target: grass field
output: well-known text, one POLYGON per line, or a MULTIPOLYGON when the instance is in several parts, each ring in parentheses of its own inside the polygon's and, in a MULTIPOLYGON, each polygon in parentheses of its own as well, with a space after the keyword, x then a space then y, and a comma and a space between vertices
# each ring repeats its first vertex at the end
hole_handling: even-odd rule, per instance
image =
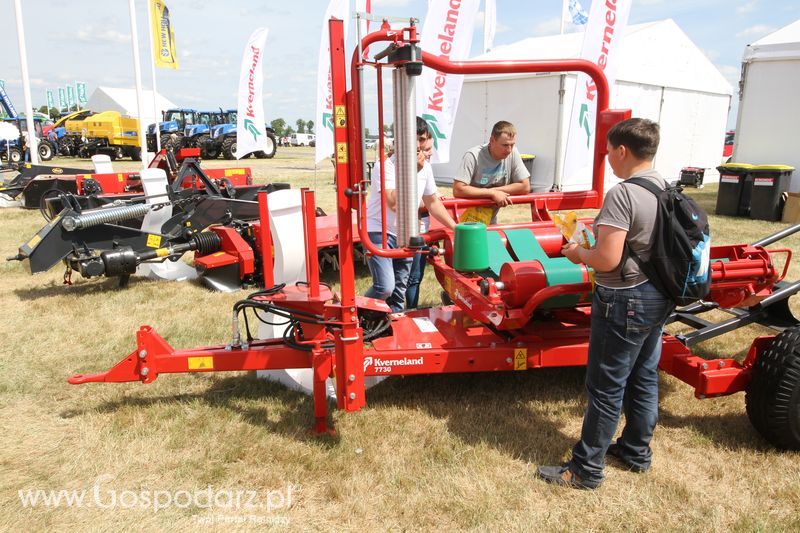
MULTIPOLYGON (((262 528, 297 530, 541 530, 796 531, 800 529, 800 454, 776 451, 758 436, 746 417, 743 394, 698 402, 691 389, 669 375, 661 378, 660 422, 653 442, 654 464, 648 475, 637 475, 609 466, 604 486, 594 493, 557 488, 534 479, 535 465, 565 460, 578 437, 585 403, 583 368, 549 369, 519 373, 424 376, 388 379, 368 392, 368 407, 357 413, 333 412, 337 437, 311 436, 312 407, 310 398, 245 373, 165 375, 154 383, 67 385, 66 378, 73 374, 104 371, 135 348, 135 330, 149 323, 177 349, 223 343, 230 337, 230 309, 247 291, 231 294, 212 293, 194 283, 169 283, 132 279, 128 289, 116 289, 116 280, 84 280, 76 275, 72 286, 62 286, 62 268, 32 277, 19 262, 2 263, 0 378, 0 531, 243 530, 262 528), (21 500, 39 489, 84 500, 32 505, 21 500)), ((283 181, 317 190, 317 204, 330 213, 334 206, 332 168, 328 162, 315 168, 311 149, 279 148, 275 159, 242 161, 253 168, 258 182, 283 181)), ((751 242, 786 226, 781 224, 711 216, 715 244, 751 242)), ((37 211, 4 209, 0 249, 8 257, 44 224, 37 211)), ((754 326, 700 345, 700 355, 743 357, 753 337, 768 333, 754 326)), ((688 191, 712 214, 717 186, 688 191)), ((422 305, 436 305, 439 291, 429 270, 421 298, 422 305)), ((368 271, 358 268, 360 290, 368 286, 368 271)), ((781 244, 800 251, 800 235, 781 244)), ((788 278, 799 279, 800 266, 793 264, 788 278)), ((135 169, 136 163, 116 163, 119 169, 135 169)), ((211 161, 208 167, 230 166, 230 162, 211 161)), ((800 317, 800 302, 794 297, 792 309, 800 317)), ((519 217, 519 213, 503 212, 500 219, 519 217)))

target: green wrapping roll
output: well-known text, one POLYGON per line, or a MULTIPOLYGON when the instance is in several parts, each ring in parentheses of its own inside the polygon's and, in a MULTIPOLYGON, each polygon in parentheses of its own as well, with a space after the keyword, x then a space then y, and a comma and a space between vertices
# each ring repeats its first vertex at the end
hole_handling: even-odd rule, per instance
POLYGON ((467 222, 456 225, 454 235, 454 243, 453 266, 455 270, 466 272, 472 272, 486 270, 489 266, 487 235, 486 227, 483 223, 477 222, 467 222))

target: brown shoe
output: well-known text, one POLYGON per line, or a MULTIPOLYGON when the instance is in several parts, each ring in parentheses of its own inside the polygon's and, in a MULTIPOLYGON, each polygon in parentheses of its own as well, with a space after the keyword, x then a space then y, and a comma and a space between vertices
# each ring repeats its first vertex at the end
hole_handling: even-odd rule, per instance
POLYGON ((555 466, 539 466, 537 469, 537 476, 547 482, 554 484, 573 488, 588 489, 597 489, 600 485, 602 481, 593 481, 581 478, 578 474, 574 473, 569 467, 569 462, 564 464, 555 466))

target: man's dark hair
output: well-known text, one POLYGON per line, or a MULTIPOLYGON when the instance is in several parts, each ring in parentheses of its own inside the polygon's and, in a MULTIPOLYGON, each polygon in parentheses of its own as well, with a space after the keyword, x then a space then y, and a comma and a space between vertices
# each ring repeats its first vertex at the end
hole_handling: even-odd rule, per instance
POLYGON ((612 127, 609 131, 607 137, 608 142, 614 147, 625 146, 637 159, 648 160, 654 159, 660 142, 660 129, 658 123, 647 119, 639 118, 632 118, 621 122, 612 127))
POLYGON ((432 134, 426 121, 417 115, 416 120, 416 132, 418 140, 425 140, 432 137, 432 134))

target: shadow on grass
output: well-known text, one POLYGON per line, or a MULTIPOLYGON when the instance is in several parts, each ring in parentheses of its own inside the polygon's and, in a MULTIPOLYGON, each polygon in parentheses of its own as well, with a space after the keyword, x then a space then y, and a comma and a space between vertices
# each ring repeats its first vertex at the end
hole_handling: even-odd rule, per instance
POLYGON ((55 296, 71 296, 69 295, 81 296, 118 290, 125 290, 129 287, 141 283, 147 283, 153 281, 146 278, 131 276, 127 287, 120 287, 120 283, 119 278, 102 278, 101 280, 91 279, 83 279, 71 285, 55 282, 43 286, 21 289, 14 289, 14 294, 22 301, 34 301, 43 298, 47 298, 55 296))
POLYGON ((752 451, 775 451, 775 448, 762 438, 753 427, 744 411, 740 414, 715 414, 678 416, 672 414, 668 411, 660 410, 659 425, 665 427, 683 429, 687 428, 716 445, 737 451, 743 450, 752 451))
MULTIPOLYGON (((73 418, 89 413, 115 413, 121 410, 132 408, 151 408, 158 409, 159 404, 199 402, 210 408, 223 408, 237 413, 248 423, 273 433, 308 443, 315 443, 323 447, 329 448, 337 446, 340 440, 337 435, 317 434, 311 430, 313 423, 313 401, 310 396, 289 389, 280 384, 264 379, 258 379, 253 376, 231 376, 211 381, 206 389, 201 392, 150 397, 127 397, 90 406, 83 409, 73 409, 64 411, 59 414, 62 418, 73 418), (272 412, 262 404, 266 397, 280 404, 280 409, 272 412)), ((331 426, 330 415, 335 406, 329 403, 329 427, 331 426)))
POLYGON ((576 421, 582 419, 584 408, 584 386, 585 368, 540 369, 517 373, 486 373, 427 376, 411 376, 391 379, 383 382, 368 392, 368 402, 371 407, 394 406, 419 410, 446 421, 449 431, 469 445, 485 444, 494 447, 506 454, 531 462, 558 462, 563 458, 564 452, 573 446, 576 436, 563 433, 559 419, 570 418, 576 421))

